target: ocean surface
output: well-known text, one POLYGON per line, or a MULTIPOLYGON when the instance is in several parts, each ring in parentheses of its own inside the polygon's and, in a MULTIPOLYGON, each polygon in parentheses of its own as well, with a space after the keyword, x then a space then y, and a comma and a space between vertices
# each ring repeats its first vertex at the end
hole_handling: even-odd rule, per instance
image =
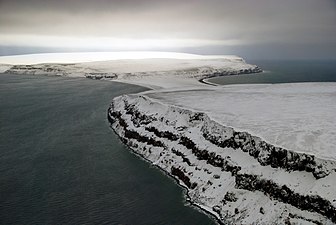
POLYGON ((127 225, 146 224, 168 224, 201 225, 214 224, 213 220, 201 212, 189 206, 184 200, 182 188, 177 185, 174 180, 166 176, 160 171, 130 152, 121 142, 110 128, 107 119, 107 108, 112 98, 121 94, 141 91, 145 88, 118 83, 85 79, 73 79, 57 77, 14 75, 0 75, 0 224, 123 224, 127 225))
POLYGON ((336 82, 336 60, 322 61, 301 61, 297 60, 293 61, 276 61, 271 60, 267 61, 263 60, 264 61, 246 61, 249 63, 257 65, 261 67, 264 71, 263 73, 242 75, 228 76, 219 77, 208 79, 209 82, 218 84, 222 85, 231 84, 238 84, 261 83, 282 83, 305 82, 336 82))

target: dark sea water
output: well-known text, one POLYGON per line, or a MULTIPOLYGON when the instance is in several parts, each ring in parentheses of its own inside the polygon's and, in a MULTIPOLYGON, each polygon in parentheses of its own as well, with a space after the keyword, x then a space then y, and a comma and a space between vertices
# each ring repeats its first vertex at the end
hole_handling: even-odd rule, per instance
POLYGON ((336 82, 336 60, 324 61, 267 61, 248 61, 248 63, 255 64, 261 67, 265 72, 256 74, 239 75, 231 76, 219 77, 208 79, 208 81, 214 83, 223 85, 230 84, 237 84, 260 83, 282 83, 305 82, 336 82))
POLYGON ((41 76, 37 77, 31 76, 0 75, 0 224, 127 224, 184 224, 199 225, 214 224, 212 220, 202 213, 185 204, 182 189, 160 171, 130 152, 121 142, 109 127, 106 115, 107 108, 112 98, 124 93, 137 92, 145 89, 135 86, 110 82, 41 76))

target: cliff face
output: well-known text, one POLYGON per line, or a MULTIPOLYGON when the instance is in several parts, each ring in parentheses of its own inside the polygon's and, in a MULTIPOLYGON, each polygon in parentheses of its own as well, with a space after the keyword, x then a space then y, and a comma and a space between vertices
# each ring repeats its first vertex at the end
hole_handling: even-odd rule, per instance
POLYGON ((287 224, 292 223, 319 224, 336 224, 336 195, 333 184, 336 179, 335 162, 319 159, 311 155, 299 153, 270 144, 257 137, 245 132, 239 132, 230 127, 226 127, 212 120, 205 114, 163 104, 147 97, 134 95, 115 97, 108 111, 108 119, 112 127, 122 140, 126 144, 136 153, 159 167, 178 180, 180 184, 186 188, 191 202, 213 214, 224 224, 287 224))

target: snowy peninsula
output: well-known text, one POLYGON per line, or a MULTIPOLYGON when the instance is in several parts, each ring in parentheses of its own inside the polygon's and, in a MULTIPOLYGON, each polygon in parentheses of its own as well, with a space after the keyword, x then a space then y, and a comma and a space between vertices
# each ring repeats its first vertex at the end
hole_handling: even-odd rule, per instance
POLYGON ((262 72, 258 66, 247 64, 242 58, 235 56, 205 56, 177 53, 157 53, 155 57, 150 53, 133 53, 133 56, 116 53, 102 53, 96 58, 93 53, 80 54, 72 53, 61 60, 60 55, 44 55, 8 57, 0 57, 2 72, 14 74, 53 75, 119 81, 150 87, 152 90, 137 94, 120 96, 113 99, 108 111, 107 117, 113 129, 123 142, 134 152, 177 180, 179 184, 185 188, 188 201, 215 216, 220 224, 336 224, 336 143, 335 138, 336 116, 336 83, 314 83, 210 86, 198 81, 211 77, 254 73, 262 72))
POLYGON ((332 224, 336 223, 336 170, 334 134, 335 121, 332 115, 336 114, 335 104, 328 104, 335 99, 336 83, 330 84, 292 84, 274 85, 224 87, 174 92, 151 92, 146 94, 121 96, 114 99, 108 112, 108 116, 113 128, 121 138, 134 152, 143 157, 173 176, 187 189, 189 200, 194 204, 216 216, 222 224, 332 224), (292 107, 293 102, 308 106, 307 103, 301 103, 302 99, 306 99, 307 89, 313 89, 307 98, 311 100, 310 107, 304 107, 297 113, 286 115, 299 106, 281 112, 278 107, 292 107), (320 115, 312 121, 310 125, 305 119, 320 115), (319 99, 319 103, 315 105, 314 99, 319 99), (326 103, 322 111, 318 108, 326 103), (237 111, 239 119, 232 113, 237 111), (332 123, 326 127, 322 125, 329 122, 332 123), (279 144, 269 140, 280 140, 279 144), (307 142, 312 146, 306 149, 307 142), (262 102, 266 107, 259 107, 262 102), (282 140, 287 145, 280 145, 282 140), (289 93, 291 100, 287 102, 289 93), (278 103, 277 107, 269 107, 278 103), (256 106, 260 110, 253 110, 256 106), (267 110, 266 114, 260 111, 267 110), (319 131, 321 136, 315 134, 319 131), (326 94, 322 98, 321 93, 326 94), (244 131, 245 125, 248 131, 244 131))
POLYGON ((86 77, 92 79, 105 79, 130 83, 144 86, 155 89, 160 88, 182 87, 200 86, 199 80, 211 77, 219 76, 243 74, 257 73, 263 71, 256 65, 247 64, 241 57, 229 55, 199 55, 182 53, 166 52, 99 52, 97 53, 60 53, 40 54, 0 57, 0 72, 12 74, 46 75, 55 76, 78 77, 86 77))

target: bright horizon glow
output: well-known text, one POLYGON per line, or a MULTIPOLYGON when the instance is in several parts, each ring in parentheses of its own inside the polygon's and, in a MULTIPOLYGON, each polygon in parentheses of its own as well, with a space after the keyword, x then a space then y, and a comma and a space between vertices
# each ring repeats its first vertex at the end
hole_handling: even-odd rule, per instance
POLYGON ((25 34, 0 34, 0 43, 5 46, 22 46, 41 47, 64 48, 81 48, 104 49, 122 49, 126 51, 139 50, 147 50, 160 48, 167 49, 186 47, 211 46, 232 46, 244 43, 242 41, 233 39, 221 40, 204 39, 176 38, 142 38, 138 39, 132 38, 123 38, 101 37, 88 36, 84 37, 68 36, 39 35, 25 34))
POLYGON ((32 54, 21 55, 5 56, 0 57, 0 64, 29 64, 52 63, 71 63, 92 62, 103 61, 116 60, 139 59, 198 59, 233 58, 240 58, 232 55, 231 56, 225 55, 200 55, 184 53, 172 52, 141 51, 124 51, 122 52, 87 52, 65 53, 54 53, 32 54))

